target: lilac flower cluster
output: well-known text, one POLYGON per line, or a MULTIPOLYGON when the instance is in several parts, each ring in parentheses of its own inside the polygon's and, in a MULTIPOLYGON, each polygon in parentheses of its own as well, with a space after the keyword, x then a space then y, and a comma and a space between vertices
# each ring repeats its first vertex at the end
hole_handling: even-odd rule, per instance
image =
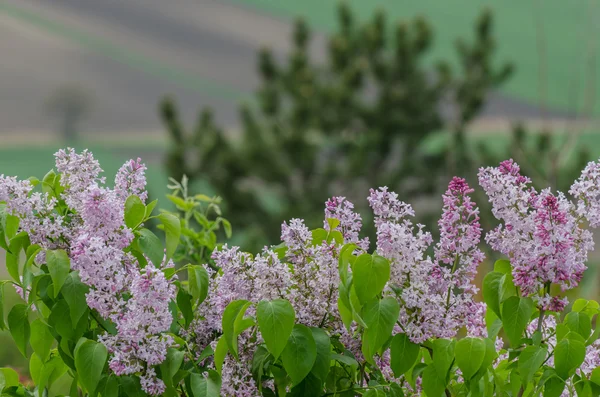
MULTIPOLYGON (((220 269, 218 273, 208 272, 214 275, 207 299, 201 304, 197 311, 197 316, 192 327, 195 335, 196 352, 201 352, 208 346, 214 347, 214 340, 216 335, 222 332, 222 326, 221 322, 226 306, 233 301, 241 299, 256 303, 262 300, 270 300, 289 297, 293 283, 291 277, 291 270, 273 251, 265 248, 261 254, 255 256, 242 252, 236 247, 230 248, 225 245, 213 253, 214 262, 220 269)), ((228 355, 223 364, 221 395, 228 396, 257 397, 261 395, 252 378, 250 367, 253 353, 261 341, 260 336, 252 336, 248 329, 240 335, 240 361, 228 355)), ((252 315, 253 311, 249 308, 248 315, 252 315)))
POLYGON ((562 311, 567 300, 549 296, 550 284, 558 284, 563 291, 577 286, 586 268, 587 253, 593 248, 592 234, 582 226, 583 215, 589 216, 590 224, 595 225, 598 207, 594 203, 595 162, 588 165, 581 178, 573 186, 570 192, 579 198, 579 204, 574 204, 560 192, 554 194, 547 188, 538 193, 531 185, 530 179, 520 175, 520 168, 514 161, 508 160, 501 163, 499 167, 482 168, 479 172, 479 181, 489 198, 493 213, 503 223, 487 234, 486 239, 492 248, 508 256, 513 267, 513 276, 514 282, 525 296, 537 296, 540 307, 554 311, 562 311))
MULTIPOLYGON (((243 299, 256 303, 262 300, 284 298, 291 302, 296 312, 296 321, 307 326, 324 327, 335 333, 341 333, 348 336, 337 311, 338 287, 339 282, 338 267, 339 251, 344 243, 355 243, 363 247, 368 246, 368 240, 359 238, 358 234, 362 225, 360 215, 353 212, 353 205, 341 196, 328 201, 325 210, 325 227, 328 232, 339 231, 344 237, 343 244, 313 241, 313 236, 302 220, 295 219, 283 224, 281 237, 286 249, 284 262, 273 250, 265 248, 261 254, 254 256, 240 251, 237 247, 231 248, 225 246, 213 253, 215 264, 221 269, 214 276, 207 300, 200 306, 194 328, 198 352, 213 342, 214 337, 221 332, 221 320, 226 306, 234 300, 243 299), (338 219, 339 223, 332 231, 327 221, 330 217, 338 219)), ((242 358, 238 361, 229 356, 225 360, 222 371, 222 396, 260 396, 257 386, 252 379, 250 368, 252 354, 262 340, 259 334, 252 337, 247 330, 240 337, 242 347, 239 353, 242 358)))
POLYGON ((484 255, 478 248, 481 232, 478 211, 468 195, 473 191, 462 178, 453 178, 443 198, 444 205, 442 217, 439 222, 440 232, 440 241, 435 248, 435 261, 424 254, 433 241, 430 233, 423 231, 423 225, 414 226, 407 217, 414 216, 414 212, 409 205, 398 200, 397 194, 387 191, 387 187, 372 191, 368 200, 374 212, 377 231, 377 253, 391 261, 391 277, 387 292, 398 297, 401 303, 400 321, 403 330, 414 342, 419 343, 433 337, 454 337, 460 328, 481 323, 481 311, 477 308, 473 298, 477 291, 473 283, 478 265, 483 261, 484 255))
MULTIPOLYGON (((424 254, 433 241, 430 234, 424 231, 422 225, 413 226, 407 217, 415 215, 410 205, 399 201, 397 195, 384 188, 372 191, 368 199, 374 211, 377 230, 377 253, 391 262, 391 283, 386 293, 395 296, 396 286, 402 291, 399 296, 402 306, 397 332, 406 332, 413 341, 420 342, 433 337, 454 337, 459 329, 466 326, 473 335, 486 335, 484 321, 485 305, 475 303, 472 296, 478 291, 472 284, 476 269, 484 258, 478 247, 481 231, 479 224, 478 210, 468 196, 472 191, 463 179, 455 178, 444 196, 444 212, 440 224, 442 238, 436 248, 436 261, 424 254)), ((221 331, 221 319, 227 304, 236 299, 245 299, 252 302, 283 297, 290 301, 295 309, 297 322, 309 326, 326 328, 332 335, 338 335, 346 347, 358 358, 362 357, 360 340, 356 338, 356 326, 345 329, 337 310, 339 275, 338 262, 341 248, 348 243, 358 244, 358 254, 368 249, 368 240, 359 238, 362 223, 360 215, 353 211, 353 205, 343 197, 334 197, 326 202, 324 227, 329 233, 340 231, 343 241, 314 241, 313 235, 301 219, 294 219, 282 225, 281 239, 286 249, 283 262, 274 252, 267 249, 255 257, 226 246, 212 254, 220 270, 215 276, 208 299, 201 306, 194 328, 199 351, 210 343, 212 338, 221 331), (329 222, 333 218, 338 222, 329 222)), ((259 394, 250 373, 249 360, 238 362, 228 358, 223 365, 223 396, 253 396, 259 394)), ((246 333, 242 335, 247 347, 257 346, 260 341, 260 334, 253 339, 246 333)), ((389 354, 377 359, 383 369, 389 368, 389 354)))
MULTIPOLYGON (((156 376, 153 366, 161 363, 165 359, 167 348, 173 344, 172 338, 166 334, 173 319, 168 308, 169 301, 175 297, 175 286, 166 279, 162 269, 173 264, 149 264, 143 269, 134 256, 125 251, 135 236, 124 224, 124 210, 125 200, 134 193, 144 200, 148 197, 145 188, 145 167, 139 160, 126 162, 116 175, 114 190, 104 186, 105 179, 99 176, 102 170, 90 152, 77 153, 71 149, 56 152, 56 166, 62 190, 53 197, 46 193, 32 192, 34 186, 28 181, 18 181, 14 178, 0 177, 0 201, 5 201, 8 212, 20 218, 20 229, 28 233, 32 243, 38 244, 44 249, 64 249, 69 254, 72 269, 79 272, 82 282, 91 287, 86 297, 87 304, 105 319, 113 322, 118 330, 115 335, 107 333, 99 337, 111 354, 109 365, 116 375, 140 373, 143 389, 149 394, 158 395, 164 392, 165 386, 156 376), (60 200, 67 204, 67 210, 57 208, 60 200)), ((37 257, 38 264, 44 264, 44 254, 37 257)))
POLYGON ((368 238, 360 239, 359 236, 362 226, 362 220, 360 214, 354 212, 354 204, 344 198, 346 197, 337 196, 328 200, 325 205, 325 217, 324 226, 327 230, 328 226, 327 219, 337 219, 340 223, 337 227, 341 233, 346 243, 355 243, 364 250, 369 249, 369 242, 368 238))

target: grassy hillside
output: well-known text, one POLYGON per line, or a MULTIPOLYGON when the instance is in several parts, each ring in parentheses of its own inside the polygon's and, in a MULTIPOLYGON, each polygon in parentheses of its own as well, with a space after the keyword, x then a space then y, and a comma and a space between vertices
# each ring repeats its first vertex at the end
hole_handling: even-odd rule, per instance
MULTIPOLYGON (((546 93, 548 105, 559 109, 570 110, 580 108, 583 101, 584 78, 590 53, 597 53, 600 48, 600 43, 597 39, 598 29, 593 27, 592 21, 600 16, 600 5, 586 1, 569 2, 562 0, 531 0, 527 1, 507 0, 498 2, 475 0, 440 1, 436 0, 371 0, 348 0, 361 19, 368 18, 378 6, 384 8, 391 19, 406 19, 418 15, 425 15, 437 32, 432 59, 439 58, 450 59, 454 57, 453 42, 458 37, 469 37, 474 20, 483 7, 490 7, 496 14, 496 36, 498 40, 500 58, 511 60, 517 65, 517 73, 504 88, 504 93, 537 104, 539 100, 539 81, 540 71, 546 75, 546 93), (545 68, 540 70, 538 48, 545 48, 543 56, 545 68), (542 46, 538 46, 538 37, 542 37, 542 46)), ((270 14, 287 18, 302 14, 315 26, 327 32, 336 28, 335 1, 312 0, 294 1, 253 0, 235 0, 244 6, 253 7, 270 14)), ((596 97, 600 92, 600 79, 595 80, 596 97)), ((596 101, 595 113, 600 115, 600 101, 596 101)))

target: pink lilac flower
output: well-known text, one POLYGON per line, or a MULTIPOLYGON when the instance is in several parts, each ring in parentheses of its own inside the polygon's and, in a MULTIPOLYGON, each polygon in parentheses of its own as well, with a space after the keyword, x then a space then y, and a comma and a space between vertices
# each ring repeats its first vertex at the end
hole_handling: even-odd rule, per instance
POLYGON ((175 295, 174 281, 166 279, 162 270, 174 264, 149 263, 143 269, 134 256, 126 252, 134 237, 132 232, 124 223, 124 204, 129 194, 137 194, 142 200, 146 199, 144 171, 145 167, 139 160, 126 162, 117 175, 114 190, 103 185, 105 180, 100 176, 101 168, 90 152, 76 153, 72 148, 56 152, 56 168, 62 189, 55 192, 59 198, 33 191, 33 185, 28 181, 19 181, 15 178, 0 176, 0 201, 5 201, 7 212, 19 218, 19 228, 29 234, 31 242, 40 245, 43 249, 36 257, 37 265, 43 264, 45 260, 45 250, 60 248, 68 252, 73 270, 78 271, 82 282, 91 287, 86 299, 89 307, 97 311, 104 319, 112 321, 117 329, 117 335, 105 334, 99 336, 99 340, 105 344, 110 353, 109 366, 117 375, 139 373, 142 387, 148 394, 159 395, 165 390, 164 384, 157 377, 153 367, 164 361, 167 348, 173 345, 173 339, 167 335, 172 319, 168 306, 175 295), (67 203, 68 209, 57 210, 59 199, 67 203))
POLYGON ((144 374, 140 376, 140 383, 143 390, 147 393, 151 395, 161 395, 165 392, 166 388, 164 382, 160 379, 158 379, 154 368, 149 368, 144 374))
POLYGON ((518 165, 509 159, 496 168, 482 168, 479 172, 479 182, 488 196, 493 208, 494 215, 504 223, 487 234, 486 239, 492 248, 508 256, 513 267, 513 277, 515 285, 521 288, 522 294, 534 296, 545 289, 546 293, 540 295, 543 299, 542 305, 550 309, 560 309, 564 307, 563 301, 553 300, 550 306, 550 295, 546 296, 551 283, 560 285, 563 291, 577 286, 586 268, 587 252, 594 248, 591 232, 582 228, 575 206, 560 192, 554 194, 548 189, 538 192, 528 184, 532 181, 520 175, 518 165))
POLYGON ((222 381, 221 390, 221 395, 225 397, 261 397, 262 395, 252 376, 250 365, 254 352, 259 344, 251 339, 247 330, 239 336, 240 343, 239 356, 240 360, 236 360, 233 356, 229 355, 225 358, 222 369, 221 376, 222 381))
MULTIPOLYGON (((274 252, 265 248, 262 253, 254 257, 250 254, 241 252, 237 247, 230 248, 226 245, 212 253, 216 265, 221 269, 213 277, 207 299, 198 308, 197 316, 192 325, 195 336, 194 342, 196 346, 196 350, 200 352, 210 345, 214 345, 214 338, 222 332, 221 319, 228 304, 235 300, 244 299, 256 304, 262 300, 270 300, 284 298, 290 298, 294 284, 289 266, 280 260, 274 252)), ((225 359, 222 370, 222 385, 221 394, 226 397, 249 396, 261 396, 257 386, 252 378, 251 370, 252 354, 261 341, 257 335, 252 341, 247 330, 240 337, 240 356, 245 358, 237 360, 230 356, 225 359)), ((250 307, 246 315, 253 315, 255 310, 250 307)))
POLYGON ((32 244, 39 244, 43 248, 50 249, 65 248, 64 240, 70 237, 72 233, 64 220, 63 216, 54 212, 57 201, 54 197, 50 198, 47 193, 32 192, 34 187, 29 180, 20 181, 13 177, 6 177, 0 174, 0 201, 6 202, 6 212, 19 218, 19 225, 20 229, 27 232, 32 244))
MULTIPOLYGON (((230 248, 226 246, 214 251, 212 255, 216 265, 221 269, 214 275, 208 297, 200 306, 193 326, 197 350, 201 351, 209 344, 214 344, 214 337, 221 332, 221 319, 226 306, 234 300, 243 299, 256 303, 262 300, 270 300, 280 298, 288 299, 294 307, 297 322, 308 326, 325 327, 333 333, 341 333, 345 331, 337 310, 338 288, 338 258, 341 247, 347 242, 362 243, 357 234, 360 228, 360 216, 352 211, 353 205, 340 197, 327 203, 326 218, 341 216, 338 228, 345 238, 341 244, 322 242, 313 246, 312 234, 302 220, 294 219, 282 225, 282 240, 287 248, 285 259, 289 262, 283 262, 275 252, 265 248, 261 254, 254 257, 250 254, 241 252, 237 247, 230 248)), ((260 395, 249 368, 251 360, 243 360, 237 361, 229 356, 225 361, 222 373, 222 394, 227 397, 260 395)), ((250 358, 261 340, 258 333, 256 341, 248 343, 247 335, 241 338, 240 346, 250 349, 247 353, 250 358)), ((247 313, 252 315, 252 308, 247 313)))
POLYGON ((81 154, 77 154, 74 149, 70 148, 65 151, 61 149, 55 155, 57 172, 60 173, 60 181, 65 190, 63 195, 67 204, 73 209, 78 210, 81 208, 83 198, 85 197, 85 192, 90 188, 104 183, 105 179, 98 176, 103 172, 98 162, 88 150, 84 150, 81 154))
POLYGON ((576 213, 578 217, 586 219, 589 223, 591 227, 595 228, 600 225, 600 164, 597 162, 589 162, 578 179, 574 182, 569 191, 569 193, 577 199, 576 208, 576 213))
POLYGON ((359 237, 359 233, 362 227, 362 220, 361 215, 353 211, 354 205, 344 197, 339 196, 337 197, 333 197, 326 202, 325 209, 324 229, 329 230, 328 219, 332 218, 338 220, 339 224, 336 228, 341 232, 345 242, 348 243, 354 243, 364 250, 368 249, 369 243, 368 238, 360 239, 359 237))
POLYGON ((388 192, 386 188, 371 191, 369 202, 375 214, 375 222, 377 229, 377 253, 390 261, 391 267, 391 275, 387 293, 399 297, 401 309, 399 320, 403 330, 414 342, 419 343, 433 337, 454 337, 459 329, 479 319, 473 319, 471 307, 476 289, 472 283, 477 267, 483 259, 483 255, 477 247, 481 231, 478 221, 478 210, 467 195, 472 191, 463 179, 454 178, 444 196, 444 211, 439 223, 441 238, 435 249, 437 262, 426 256, 425 252, 433 241, 430 234, 423 231, 423 225, 414 226, 407 217, 415 215, 413 209, 407 204, 399 201, 395 193, 388 192))
POLYGON ((126 200, 131 195, 136 195, 144 202, 148 196, 146 189, 146 183, 145 172, 148 168, 142 163, 140 157, 136 160, 131 160, 125 163, 118 171, 115 180, 115 192, 122 200, 126 200))

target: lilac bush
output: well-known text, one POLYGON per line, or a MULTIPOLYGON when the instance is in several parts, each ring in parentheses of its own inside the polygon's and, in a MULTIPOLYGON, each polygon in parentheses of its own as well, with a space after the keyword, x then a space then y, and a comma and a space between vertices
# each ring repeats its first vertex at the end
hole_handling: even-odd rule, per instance
POLYGON ((361 236, 362 218, 345 197, 333 197, 325 203, 323 226, 312 230, 300 218, 282 222, 281 241, 254 255, 217 242, 218 230, 231 234, 229 223, 221 216, 218 198, 189 194, 186 181, 171 181, 172 194, 168 196, 177 211, 155 211, 156 201, 147 204, 145 167, 139 159, 125 163, 109 186, 91 153, 68 150, 56 153, 56 168, 40 180, 0 176, 0 245, 6 252, 6 266, 11 279, 0 282, 0 328, 7 326, 21 352, 29 359, 34 386, 21 385, 10 368, 0 369, 1 396, 47 395, 58 378, 71 379, 70 396, 296 396, 600 396, 600 327, 595 326, 600 307, 596 302, 577 298, 571 305, 563 294, 581 283, 593 242, 589 228, 600 224, 599 164, 590 163, 567 195, 546 189, 537 192, 512 159, 479 171, 479 181, 500 224, 484 235, 479 221, 480 211, 470 196, 474 191, 463 178, 452 178, 444 195, 437 242, 423 225, 413 223, 414 209, 385 187, 371 190, 367 199, 374 214, 376 242, 361 236), (507 258, 495 262, 493 271, 485 273, 481 292, 475 280, 484 267, 483 241, 507 258), (4 315, 3 286, 11 283, 24 300, 4 315), (155 220, 160 231, 149 228, 155 220))

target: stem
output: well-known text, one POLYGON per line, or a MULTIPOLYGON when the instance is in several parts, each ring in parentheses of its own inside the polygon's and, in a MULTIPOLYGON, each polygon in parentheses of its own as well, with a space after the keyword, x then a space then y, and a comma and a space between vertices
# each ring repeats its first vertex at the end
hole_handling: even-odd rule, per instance
POLYGON ((364 391, 376 388, 374 387, 361 387, 359 388, 351 388, 337 391, 326 393, 322 395, 323 397, 328 396, 338 395, 342 394, 346 392, 355 391, 360 391, 358 390, 364 391))
POLYGON ((542 307, 540 310, 540 315, 538 320, 537 329, 538 332, 542 333, 542 328, 543 320, 545 312, 545 311, 542 307))
MULTIPOLYGON (((458 265, 459 260, 459 256, 457 253, 451 272, 452 274, 455 272, 458 265)), ((446 306, 446 310, 448 310, 450 303, 451 286, 448 289, 446 306)))
POLYGON ((107 332, 109 332, 110 333, 98 319, 92 310, 90 313, 99 326, 107 332))

